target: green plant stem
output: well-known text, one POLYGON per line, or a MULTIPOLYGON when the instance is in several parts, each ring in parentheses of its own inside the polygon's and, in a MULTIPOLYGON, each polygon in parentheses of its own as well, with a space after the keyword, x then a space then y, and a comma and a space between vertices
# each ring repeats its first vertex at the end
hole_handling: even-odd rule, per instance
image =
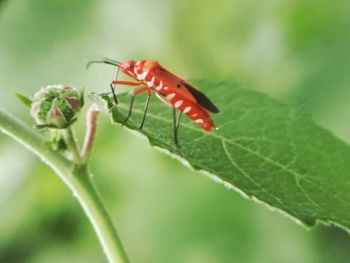
POLYGON ((79 148, 76 140, 75 135, 71 127, 69 127, 63 130, 66 141, 67 144, 71 151, 73 155, 74 161, 76 163, 81 163, 81 158, 79 148))
POLYGON ((85 172, 85 177, 84 175, 84 171, 77 171, 77 175, 76 177, 78 182, 75 186, 76 196, 83 208, 95 230, 99 238, 102 245, 104 251, 108 258, 110 262, 117 262, 124 263, 128 262, 126 254, 119 237, 107 212, 94 186, 91 181, 89 174, 85 172))
POLYGON ((77 199, 91 223, 97 235, 109 262, 118 263, 124 263, 128 262, 127 256, 111 220, 103 205, 101 200, 91 180, 85 165, 77 166, 72 163, 62 155, 48 147, 43 138, 36 132, 27 125, 4 111, 0 110, 0 131, 8 135, 27 148, 53 169, 62 180, 69 188, 77 199))

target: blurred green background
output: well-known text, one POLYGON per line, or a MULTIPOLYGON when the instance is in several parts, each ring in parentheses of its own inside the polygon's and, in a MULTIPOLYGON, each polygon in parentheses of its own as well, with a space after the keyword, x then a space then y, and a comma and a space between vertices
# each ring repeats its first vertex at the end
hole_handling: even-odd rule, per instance
MULTIPOLYGON (((13 96, 14 90, 30 95, 40 87, 48 84, 65 83, 95 91, 108 91, 108 84, 115 74, 112 67, 97 66, 86 72, 85 63, 92 59, 108 57, 123 61, 130 59, 153 58, 160 60, 163 65, 187 78, 231 79, 241 83, 243 87, 257 90, 284 101, 305 107, 318 123, 346 142, 350 143, 350 84, 350 2, 325 0, 316 1, 302 0, 221 0, 217 1, 157 0, 131 1, 93 0, 87 1, 69 0, 0 0, 0 106, 32 123, 27 111, 13 96)), ((117 227, 132 262, 214 262, 311 262, 350 262, 350 235, 343 230, 320 225, 308 231, 285 216, 262 205, 243 198, 238 194, 185 167, 149 146, 146 140, 136 137, 120 127, 110 125, 106 115, 100 119, 95 150, 92 159, 91 169, 95 175, 94 179, 117 227)), ((73 196, 51 170, 16 143, 0 133, 0 262, 106 262, 94 233, 73 196)), ((83 118, 76 126, 81 135, 84 131, 83 118)))

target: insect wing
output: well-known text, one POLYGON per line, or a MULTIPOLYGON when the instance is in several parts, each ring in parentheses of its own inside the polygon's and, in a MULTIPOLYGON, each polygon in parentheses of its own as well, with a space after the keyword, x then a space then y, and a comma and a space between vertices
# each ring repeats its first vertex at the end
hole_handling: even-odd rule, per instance
POLYGON ((154 73, 156 77, 164 82, 164 84, 170 88, 185 99, 198 104, 206 110, 213 113, 217 113, 220 111, 209 98, 203 93, 188 82, 184 80, 164 68, 165 67, 160 66, 158 68, 154 69, 154 73))

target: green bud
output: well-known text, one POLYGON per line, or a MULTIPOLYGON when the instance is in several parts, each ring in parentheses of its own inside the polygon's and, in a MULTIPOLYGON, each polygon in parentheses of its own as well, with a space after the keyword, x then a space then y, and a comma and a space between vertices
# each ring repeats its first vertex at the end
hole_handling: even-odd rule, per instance
POLYGON ((82 94, 73 87, 68 86, 64 85, 51 85, 46 87, 41 88, 37 93, 35 93, 31 107, 31 115, 35 120, 39 127, 65 128, 75 121, 83 104, 82 94))

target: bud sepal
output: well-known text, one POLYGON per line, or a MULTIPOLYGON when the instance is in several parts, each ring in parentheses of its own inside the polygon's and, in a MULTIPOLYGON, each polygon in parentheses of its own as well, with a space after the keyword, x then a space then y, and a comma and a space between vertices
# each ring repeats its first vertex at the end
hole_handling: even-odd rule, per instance
POLYGON ((80 111, 84 104, 83 93, 79 91, 75 88, 71 86, 63 85, 50 85, 40 89, 34 96, 30 111, 32 116, 35 120, 38 128, 49 128, 64 129, 68 127, 76 121, 80 111))

